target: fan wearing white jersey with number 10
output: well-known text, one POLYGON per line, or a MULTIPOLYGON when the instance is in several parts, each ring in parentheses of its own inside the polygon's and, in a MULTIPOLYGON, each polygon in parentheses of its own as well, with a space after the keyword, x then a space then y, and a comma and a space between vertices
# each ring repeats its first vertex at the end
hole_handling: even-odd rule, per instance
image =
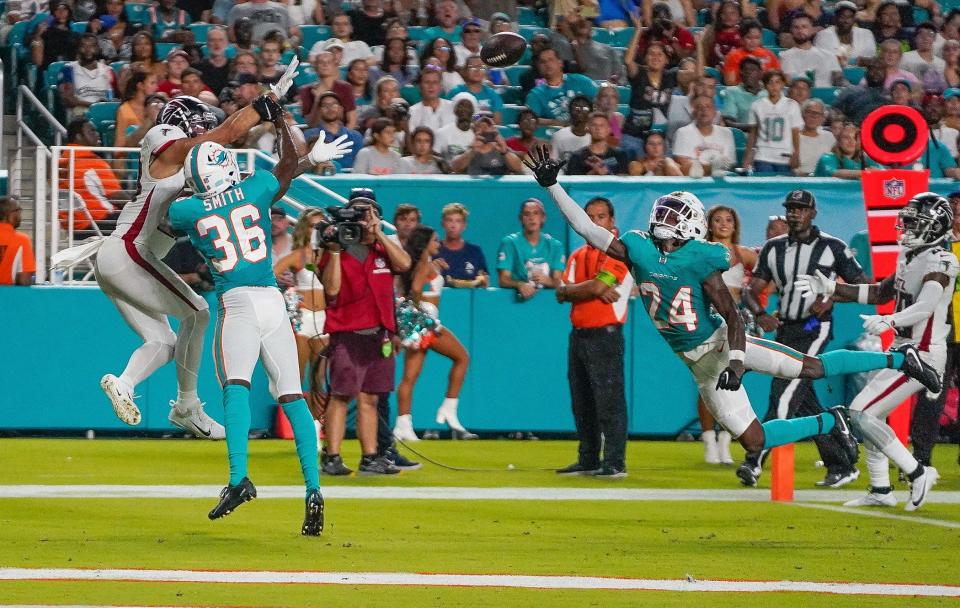
MULTIPOLYGON (((837 301, 856 301, 862 304, 880 304, 894 300, 897 312, 890 315, 863 315, 865 332, 877 335, 891 329, 895 331, 894 347, 906 343, 915 343, 921 359, 935 369, 942 378, 946 362, 946 338, 950 331, 948 313, 960 264, 949 248, 948 240, 953 221, 953 213, 948 201, 942 196, 929 192, 915 195, 898 214, 899 241, 902 248, 897 261, 896 273, 879 283, 856 285, 838 284, 818 271, 816 275, 799 275, 795 285, 799 292, 830 296, 837 301)), ((905 474, 912 487, 905 510, 914 511, 924 503, 938 478, 936 469, 918 463, 885 422, 886 417, 906 399, 922 390, 921 384, 897 370, 884 369, 855 397, 849 408, 853 425, 861 431, 865 441, 870 487, 867 496, 848 502, 846 506, 894 506, 897 502, 890 483, 888 457, 905 474)))
POLYGON ((95 272, 100 287, 117 307, 121 315, 144 342, 131 356, 123 372, 118 376, 107 374, 100 381, 118 417, 127 424, 138 425, 142 415, 134 400, 134 391, 137 385, 170 360, 175 358, 178 387, 178 398, 171 402, 169 422, 200 437, 215 439, 224 438, 223 427, 207 416, 197 394, 197 385, 200 356, 209 316, 206 301, 194 293, 186 283, 162 261, 174 240, 159 227, 174 199, 179 195, 184 185, 183 164, 189 150, 204 140, 226 144, 235 140, 263 121, 271 121, 283 111, 273 94, 260 96, 249 106, 231 116, 219 128, 210 108, 195 98, 184 96, 174 98, 161 109, 156 125, 147 132, 141 144, 139 175, 136 198, 123 207, 115 232, 104 240, 97 253, 95 272), (174 333, 167 319, 168 314, 179 320, 178 332, 174 333))

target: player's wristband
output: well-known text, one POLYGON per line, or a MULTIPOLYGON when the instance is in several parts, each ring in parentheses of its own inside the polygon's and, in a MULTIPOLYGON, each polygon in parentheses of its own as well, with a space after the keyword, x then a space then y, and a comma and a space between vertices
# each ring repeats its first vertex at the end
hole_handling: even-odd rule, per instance
POLYGON ((602 270, 594 277, 601 282, 609 287, 616 287, 618 283, 616 276, 608 270, 602 270))
POLYGON ((857 302, 864 305, 869 304, 869 291, 870 285, 866 284, 859 284, 858 291, 857 302))
POLYGON ((743 362, 745 358, 745 352, 742 350, 732 350, 729 352, 728 359, 731 361, 738 361, 743 362))

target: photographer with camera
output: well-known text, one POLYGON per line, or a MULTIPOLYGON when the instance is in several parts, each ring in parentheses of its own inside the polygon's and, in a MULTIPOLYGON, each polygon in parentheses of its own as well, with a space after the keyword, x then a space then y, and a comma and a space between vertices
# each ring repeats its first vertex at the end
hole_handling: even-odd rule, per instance
POLYGON ((495 125, 491 113, 480 113, 474 117, 474 124, 473 128, 475 137, 472 145, 468 150, 452 159, 450 166, 452 173, 466 173, 472 176, 518 174, 523 174, 523 166, 519 157, 507 147, 506 143, 495 125))
POLYGON ((326 412, 327 452, 321 467, 327 474, 344 475, 352 472, 343 465, 340 448, 344 435, 347 405, 357 398, 357 432, 363 453, 359 468, 359 474, 395 474, 400 471, 385 457, 377 455, 378 395, 393 391, 395 372, 393 337, 396 332, 394 308, 394 275, 409 270, 411 259, 396 240, 385 235, 381 226, 381 207, 368 196, 353 195, 346 207, 329 209, 333 220, 321 222, 316 235, 326 248, 317 267, 328 300, 326 328, 330 335, 330 399, 326 412))

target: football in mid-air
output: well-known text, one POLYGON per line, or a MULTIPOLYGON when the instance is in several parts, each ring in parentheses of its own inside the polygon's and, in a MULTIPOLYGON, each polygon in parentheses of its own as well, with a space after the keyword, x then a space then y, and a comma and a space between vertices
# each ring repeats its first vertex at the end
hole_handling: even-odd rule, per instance
POLYGON ((490 37, 481 49, 480 56, 484 63, 491 67, 501 68, 510 66, 516 63, 523 55, 527 45, 526 40, 518 34, 511 32, 500 32, 490 37))

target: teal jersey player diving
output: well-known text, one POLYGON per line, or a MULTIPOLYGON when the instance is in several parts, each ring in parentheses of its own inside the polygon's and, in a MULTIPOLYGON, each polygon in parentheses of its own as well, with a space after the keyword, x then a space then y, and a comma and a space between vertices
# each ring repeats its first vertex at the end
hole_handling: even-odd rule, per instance
MULTIPOLYGON (((738 307, 720 275, 730 267, 730 255, 723 245, 705 242, 707 227, 703 203, 690 192, 674 192, 654 200, 647 232, 631 231, 619 238, 592 222, 588 214, 557 184, 557 175, 565 162, 551 159, 547 147, 539 147, 524 161, 542 187, 546 188, 571 227, 590 244, 630 266, 653 324, 690 372, 704 402, 716 421, 737 438, 749 454, 821 434, 833 433, 852 467, 858 457, 857 441, 849 431, 846 408, 838 408, 813 416, 759 423, 740 380, 747 369, 782 378, 814 378, 890 367, 900 369, 938 392, 940 383, 936 371, 920 359, 918 351, 909 345, 887 353, 835 351, 812 357, 766 340, 746 337, 738 307)), ((743 463, 736 473, 744 485, 756 485, 761 468, 743 463)), ((664 381, 676 382, 672 375, 664 381)))
POLYGON ((631 230, 620 238, 626 248, 629 265, 638 285, 645 308, 658 331, 674 352, 688 351, 707 341, 724 322, 713 308, 703 292, 702 283, 714 272, 727 270, 730 265, 730 251, 721 244, 692 240, 675 250, 666 253, 657 247, 650 233, 631 230))
MULTIPOLYGON (((192 243, 209 263, 217 291, 221 294, 235 287, 277 287, 271 257, 272 245, 270 207, 275 196, 280 190, 280 183, 270 171, 259 170, 225 191, 202 198, 196 195, 176 201, 170 208, 169 217, 172 228, 187 233, 192 243)), ((197 162, 188 156, 188 161, 197 162)))

